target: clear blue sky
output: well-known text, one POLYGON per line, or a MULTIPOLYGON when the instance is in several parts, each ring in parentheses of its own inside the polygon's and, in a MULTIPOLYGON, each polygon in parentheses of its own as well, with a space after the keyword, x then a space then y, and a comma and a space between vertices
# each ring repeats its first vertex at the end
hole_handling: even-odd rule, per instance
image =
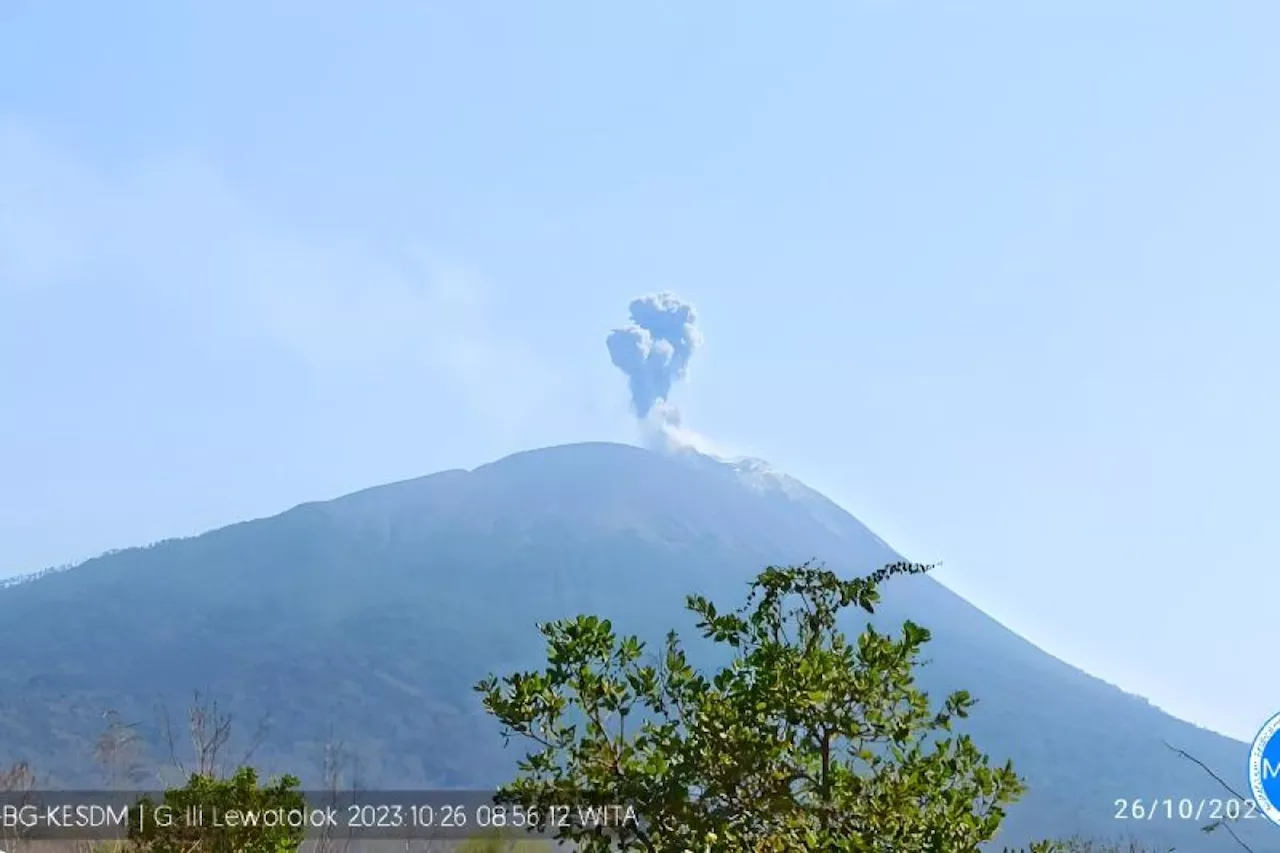
POLYGON ((766 458, 835 498, 912 558, 943 561, 942 580, 1043 647, 1184 717, 1244 738, 1279 707, 1267 607, 1280 599, 1277 481, 1280 470, 1280 276, 1280 4, 1268 2, 894 2, 516 3, 3 0, 0 24, 0 575, 28 571, 449 467, 470 467, 519 449, 582 439, 634 439, 623 378, 610 366, 603 340, 635 295, 668 288, 697 304, 706 340, 677 399, 690 425, 725 444, 766 458))

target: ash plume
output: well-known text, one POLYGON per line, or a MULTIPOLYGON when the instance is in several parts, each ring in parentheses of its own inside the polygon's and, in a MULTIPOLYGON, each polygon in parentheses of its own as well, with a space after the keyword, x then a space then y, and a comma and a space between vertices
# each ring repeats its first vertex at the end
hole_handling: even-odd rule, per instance
POLYGON ((631 324, 611 332, 606 341, 613 364, 627 375, 632 398, 632 405, 637 417, 645 420, 655 408, 664 409, 674 381, 685 378, 691 355, 703 343, 696 324, 696 313, 693 307, 672 294, 666 292, 634 299, 630 305, 631 324))
POLYGON ((627 375, 633 410, 650 437, 661 439, 660 443, 667 446, 694 446, 707 443, 697 433, 682 427, 679 410, 669 399, 673 385, 686 377, 690 359, 702 342, 694 307, 673 294, 665 292, 634 299, 629 306, 631 323, 610 333, 606 342, 613 364, 627 375))

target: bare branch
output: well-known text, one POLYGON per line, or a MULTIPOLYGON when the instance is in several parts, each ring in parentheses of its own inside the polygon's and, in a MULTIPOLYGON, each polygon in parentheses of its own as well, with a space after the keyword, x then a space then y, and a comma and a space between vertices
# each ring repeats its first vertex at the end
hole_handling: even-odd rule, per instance
MULTIPOLYGON (((1166 741, 1162 741, 1165 746, 1183 758, 1195 764, 1238 800, 1245 801, 1249 799, 1237 791, 1201 760, 1185 751, 1170 744, 1166 741)), ((1226 820, 1221 820, 1206 826, 1206 832, 1221 826, 1232 837, 1241 848, 1249 853, 1253 853, 1252 849, 1243 841, 1226 820)))
POLYGON ((141 782, 146 776, 145 761, 143 757, 145 750, 145 741, 137 731, 138 722, 124 722, 117 711, 110 710, 103 714, 108 723, 94 747, 95 761, 102 767, 108 787, 115 789, 123 785, 130 786, 141 782))

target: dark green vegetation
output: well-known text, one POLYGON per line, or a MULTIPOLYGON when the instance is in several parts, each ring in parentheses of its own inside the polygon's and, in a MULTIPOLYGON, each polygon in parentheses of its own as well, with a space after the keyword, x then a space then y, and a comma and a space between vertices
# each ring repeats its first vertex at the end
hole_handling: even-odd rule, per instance
POLYGON ((882 581, 899 574, 920 574, 926 567, 898 563, 868 577, 844 581, 831 572, 809 566, 766 569, 753 584, 746 607, 722 614, 710 600, 694 595, 687 604, 703 637, 726 647, 733 659, 711 676, 692 668, 678 636, 670 634, 661 652, 651 658, 639 637, 617 637, 609 621, 586 615, 541 626, 549 648, 546 668, 487 680, 477 687, 508 735, 520 736, 532 748, 516 781, 500 790, 501 796, 534 810, 580 799, 626 805, 648 820, 620 821, 613 834, 571 823, 556 835, 597 853, 614 850, 785 853, 968 853, 996 836, 1006 810, 1025 790, 1009 763, 995 768, 967 736, 951 737, 952 723, 967 717, 974 700, 959 690, 936 707, 914 685, 914 673, 929 632, 907 621, 898 637, 868 628, 852 642, 838 627, 837 617, 853 604, 872 614, 882 581))
MULTIPOLYGON (((535 624, 592 612, 611 619, 616 630, 658 643, 687 592, 695 590, 714 600, 739 601, 759 567, 822 560, 842 575, 863 574, 902 559, 851 516, 797 483, 695 457, 674 459, 619 445, 585 444, 520 454, 470 472, 454 471, 374 489, 185 540, 107 555, 74 569, 0 591, 5 653, 0 659, 0 764, 21 757, 62 784, 98 785, 109 771, 92 760, 110 708, 151 743, 138 762, 163 762, 166 750, 156 724, 158 705, 179 713, 199 688, 236 713, 238 738, 227 754, 247 749, 261 718, 271 722, 253 760, 264 775, 296 772, 308 787, 324 776, 326 748, 336 737, 357 760, 358 781, 377 787, 491 787, 511 777, 518 754, 504 746, 471 687, 483 674, 535 668, 546 664, 535 624)), ((1114 820, 1116 799, 1224 796, 1200 769, 1170 753, 1163 740, 1187 750, 1233 781, 1243 774, 1245 745, 1190 726, 1047 655, 925 576, 892 579, 872 622, 887 632, 911 618, 933 634, 918 685, 937 698, 963 687, 980 701, 961 728, 998 761, 1011 757, 1030 790, 1010 811, 999 841, 1012 844, 1045 837, 1130 835, 1191 850, 1236 850, 1221 832, 1206 837, 1195 822, 1114 820)), ((1240 831, 1274 845, 1275 829, 1255 821, 1240 831)), ((690 646, 692 663, 724 663, 711 650, 690 646)), ((858 635, 863 621, 853 617, 843 629, 858 635)))
POLYGON ((303 841, 304 830, 287 826, 257 826, 193 825, 181 817, 191 810, 215 810, 222 814, 235 809, 255 813, 264 813, 279 809, 287 812, 304 810, 306 803, 297 786, 300 780, 287 776, 261 785, 253 769, 242 768, 226 779, 194 773, 185 786, 170 789, 159 803, 143 797, 130 820, 130 841, 133 848, 153 853, 191 853, 194 849, 206 853, 286 853, 297 849, 303 841), (154 818, 158 811, 171 817, 165 821, 154 818))

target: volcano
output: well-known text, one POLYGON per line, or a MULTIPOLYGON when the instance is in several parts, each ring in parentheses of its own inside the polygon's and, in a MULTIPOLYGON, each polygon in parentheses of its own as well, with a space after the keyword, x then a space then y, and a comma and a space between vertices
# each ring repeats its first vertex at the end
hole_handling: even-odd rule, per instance
MULTIPOLYGON (((740 604, 749 580, 764 566, 818 560, 845 575, 862 574, 904 558, 842 508, 799 482, 753 460, 727 462, 690 452, 664 454, 618 444, 588 443, 519 453, 471 471, 454 470, 378 487, 188 538, 114 553, 0 588, 0 760, 26 759, 50 786, 101 787, 104 770, 93 758, 106 718, 136 724, 140 766, 165 762, 160 709, 180 712, 197 689, 234 715, 238 739, 253 741, 258 721, 268 721, 252 760, 260 769, 318 779, 335 737, 352 760, 350 774, 367 788, 487 788, 509 779, 518 756, 480 707, 471 685, 489 673, 536 666, 543 658, 535 623, 589 612, 610 618, 619 629, 656 641, 673 627, 697 648, 683 605, 685 594, 698 591, 726 605, 740 604)), ((1053 657, 1012 632, 928 576, 892 580, 874 622, 888 628, 910 617, 934 633, 919 681, 936 698, 964 687, 980 701, 966 729, 993 759, 1011 758, 1031 790, 1011 811, 1001 843, 1044 837, 1125 835, 1186 850, 1238 850, 1226 833, 1200 833, 1203 821, 1117 819, 1121 800, 1226 798, 1227 792, 1165 744, 1185 749, 1231 781, 1244 775, 1246 745, 1181 721, 1053 657)), ((1259 818, 1237 826, 1256 851, 1275 849, 1280 833, 1259 818)))

